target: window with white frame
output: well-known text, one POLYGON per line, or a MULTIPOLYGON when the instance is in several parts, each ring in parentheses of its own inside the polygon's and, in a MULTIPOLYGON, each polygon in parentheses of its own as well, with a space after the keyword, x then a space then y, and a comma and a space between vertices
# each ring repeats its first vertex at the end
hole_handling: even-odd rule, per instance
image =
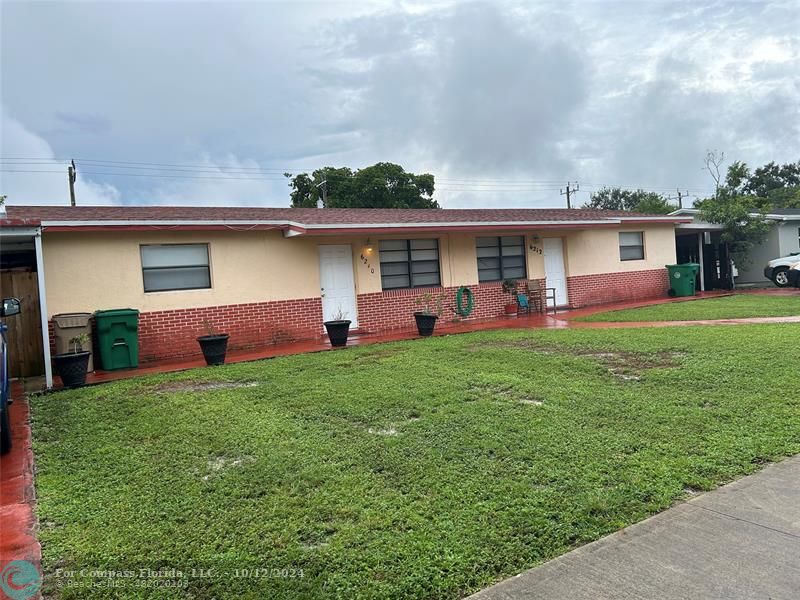
POLYGON ((140 245, 144 288, 144 292, 154 292, 180 290, 202 289, 211 288, 208 244, 170 244, 156 245, 140 245))
POLYGON ((410 240, 381 240, 379 246, 382 290, 392 289, 436 286, 440 285, 439 249, 437 239, 414 239, 410 240))
POLYGON ((493 236, 476 238, 476 251, 479 282, 498 281, 508 279, 520 279, 525 277, 526 270, 525 263, 525 236, 493 236))
POLYGON ((644 260, 644 245, 643 232, 619 232, 619 248, 621 261, 640 260, 644 260))

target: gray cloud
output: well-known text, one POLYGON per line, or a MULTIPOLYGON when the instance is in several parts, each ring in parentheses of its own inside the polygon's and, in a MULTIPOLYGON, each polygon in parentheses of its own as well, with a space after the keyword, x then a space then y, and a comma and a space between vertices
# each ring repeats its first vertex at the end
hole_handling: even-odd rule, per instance
MULTIPOLYGON (((450 206, 493 205, 560 205, 556 181, 580 178, 586 191, 599 184, 633 184, 651 188, 709 187, 700 167, 706 148, 724 149, 729 157, 757 164, 798 159, 800 88, 798 81, 800 10, 795 2, 628 2, 423 4, 199 3, 37 3, 12 1, 3 3, 1 63, 3 124, 0 154, 22 156, 33 150, 51 156, 203 165, 205 178, 189 179, 108 175, 115 169, 79 167, 86 197, 99 201, 285 205, 288 201, 286 182, 276 173, 329 165, 363 166, 383 159, 398 162, 413 170, 430 170, 438 176, 439 200, 450 206), (501 191, 487 181, 535 181, 522 192, 501 191), (226 174, 232 169, 277 168, 272 174, 247 178, 226 174), (452 179, 473 179, 482 182, 458 185, 452 179)), ((5 174, 0 185, 12 202, 64 202, 63 175, 5 174)))
MULTIPOLYGON (((352 100, 348 105, 350 121, 373 146, 400 158, 411 155, 421 163, 486 177, 536 171, 567 171, 570 163, 559 148, 564 126, 587 98, 587 56, 569 41, 542 24, 541 16, 505 14, 500 6, 487 4, 458 5, 439 14, 372 16, 339 24, 339 30, 348 34, 339 50, 339 59, 351 68, 344 74, 352 100)), ((341 84, 340 70, 322 79, 328 91, 341 84)))

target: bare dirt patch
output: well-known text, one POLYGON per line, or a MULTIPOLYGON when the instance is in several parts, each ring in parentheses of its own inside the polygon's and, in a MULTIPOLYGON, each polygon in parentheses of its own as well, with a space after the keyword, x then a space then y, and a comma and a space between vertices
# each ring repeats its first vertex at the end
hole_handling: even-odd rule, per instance
POLYGON ((383 428, 371 428, 371 427, 367 429, 367 432, 374 435, 387 436, 394 436, 398 435, 397 429, 393 427, 383 428))
POLYGON ((235 457, 217 456, 211 458, 207 461, 205 473, 202 477, 202 481, 207 481, 216 475, 220 475, 227 471, 255 461, 255 457, 247 455, 235 457))
POLYGON ((350 362, 344 366, 357 366, 381 363, 384 362, 391 357, 402 352, 403 350, 399 348, 384 348, 382 349, 363 354, 354 355, 350 362))
POLYGON ((534 406, 540 406, 544 404, 543 398, 527 393, 517 389, 511 384, 476 382, 471 385, 468 389, 468 395, 466 400, 471 401, 490 399, 490 400, 506 402, 516 402, 522 404, 534 406))
POLYGON ((506 341, 494 341, 478 344, 469 345, 466 349, 470 352, 478 352, 489 349, 500 349, 523 350, 548 355, 561 354, 595 360, 607 368, 609 373, 622 381, 633 382, 639 381, 644 371, 656 368, 679 368, 681 364, 681 359, 685 357, 685 353, 679 352, 657 352, 651 353, 641 352, 613 351, 599 352, 583 348, 571 348, 550 344, 546 344, 539 340, 531 339, 519 339, 506 341))
POLYGON ((608 369, 608 372, 623 381, 640 381, 644 371, 657 368, 677 368, 681 366, 680 359, 685 355, 675 352, 642 353, 636 352, 603 352, 601 353, 578 353, 574 355, 596 360, 608 369))
POLYGON ((178 381, 176 382, 171 382, 158 385, 155 389, 156 392, 164 393, 190 391, 209 391, 223 389, 235 389, 256 387, 260 385, 258 382, 207 382, 185 381, 178 381))
POLYGON ((536 352, 542 354, 553 354, 561 350, 550 344, 546 344, 538 340, 528 339, 517 339, 519 340, 497 341, 493 341, 471 344, 464 348, 469 352, 479 352, 488 349, 522 349, 536 352))

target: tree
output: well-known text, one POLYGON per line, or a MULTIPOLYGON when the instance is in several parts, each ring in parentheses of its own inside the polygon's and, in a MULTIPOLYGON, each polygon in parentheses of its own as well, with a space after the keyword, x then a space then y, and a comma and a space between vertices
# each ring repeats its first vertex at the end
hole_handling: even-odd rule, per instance
POLYGON ((735 263, 741 266, 746 266, 750 264, 749 254, 752 248, 762 243, 773 225, 765 219, 765 210, 757 206, 753 196, 739 194, 725 187, 721 187, 713 197, 705 199, 696 204, 700 211, 700 218, 707 222, 722 225, 721 241, 727 244, 731 255, 735 263))
POLYGON ((754 206, 759 209, 769 210, 776 208, 800 208, 800 161, 781 165, 771 162, 752 171, 745 162, 735 161, 728 167, 724 181, 721 178, 721 166, 724 159, 724 153, 708 152, 705 162, 705 169, 710 172, 718 190, 724 188, 730 193, 750 197, 754 206))
POLYGON ((434 191, 434 176, 430 174, 417 175, 406 171, 399 165, 391 163, 378 163, 374 165, 354 171, 348 168, 327 167, 315 170, 310 176, 306 173, 294 174, 284 173, 289 180, 291 203, 292 207, 317 207, 317 200, 322 200, 326 208, 439 208, 438 203, 432 198, 434 191))
POLYGON ((712 197, 699 201, 695 205, 700 211, 699 217, 706 222, 722 225, 721 241, 727 245, 734 262, 742 266, 747 266, 750 262, 749 254, 753 247, 763 242, 772 226, 765 218, 769 205, 768 200, 749 191, 752 176, 746 164, 738 161, 733 162, 728 168, 724 182, 721 177, 721 169, 724 159, 724 153, 709 152, 705 160, 705 165, 715 182, 716 191, 712 197))
POLYGON ((591 194, 589 202, 584 204, 583 208, 627 211, 648 214, 667 214, 678 208, 666 198, 655 192, 647 192, 641 189, 633 191, 617 187, 611 188, 605 187, 600 190, 591 194))
POLYGON ((743 185, 743 192, 764 199, 760 204, 774 208, 800 208, 800 161, 781 165, 771 162, 754 170, 747 178, 743 185))

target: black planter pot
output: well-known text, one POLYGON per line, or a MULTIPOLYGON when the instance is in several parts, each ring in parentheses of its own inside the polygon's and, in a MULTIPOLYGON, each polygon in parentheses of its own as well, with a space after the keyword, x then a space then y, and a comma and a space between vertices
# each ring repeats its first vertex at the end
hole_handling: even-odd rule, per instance
POLYGON ((214 335, 209 335, 199 336, 197 340, 200 346, 207 364, 211 366, 224 364, 229 336, 228 334, 218 334, 214 335))
POLYGON ((64 387, 69 388, 75 388, 85 385, 90 352, 87 351, 83 352, 58 354, 54 356, 55 370, 61 378, 64 387))
POLYGON ((414 315, 419 335, 424 337, 431 336, 434 330, 437 318, 437 316, 421 312, 415 312, 414 315))
POLYGON ((338 347, 346 345, 349 333, 349 329, 351 322, 350 320, 336 320, 323 322, 327 331, 330 342, 332 346, 338 347))

